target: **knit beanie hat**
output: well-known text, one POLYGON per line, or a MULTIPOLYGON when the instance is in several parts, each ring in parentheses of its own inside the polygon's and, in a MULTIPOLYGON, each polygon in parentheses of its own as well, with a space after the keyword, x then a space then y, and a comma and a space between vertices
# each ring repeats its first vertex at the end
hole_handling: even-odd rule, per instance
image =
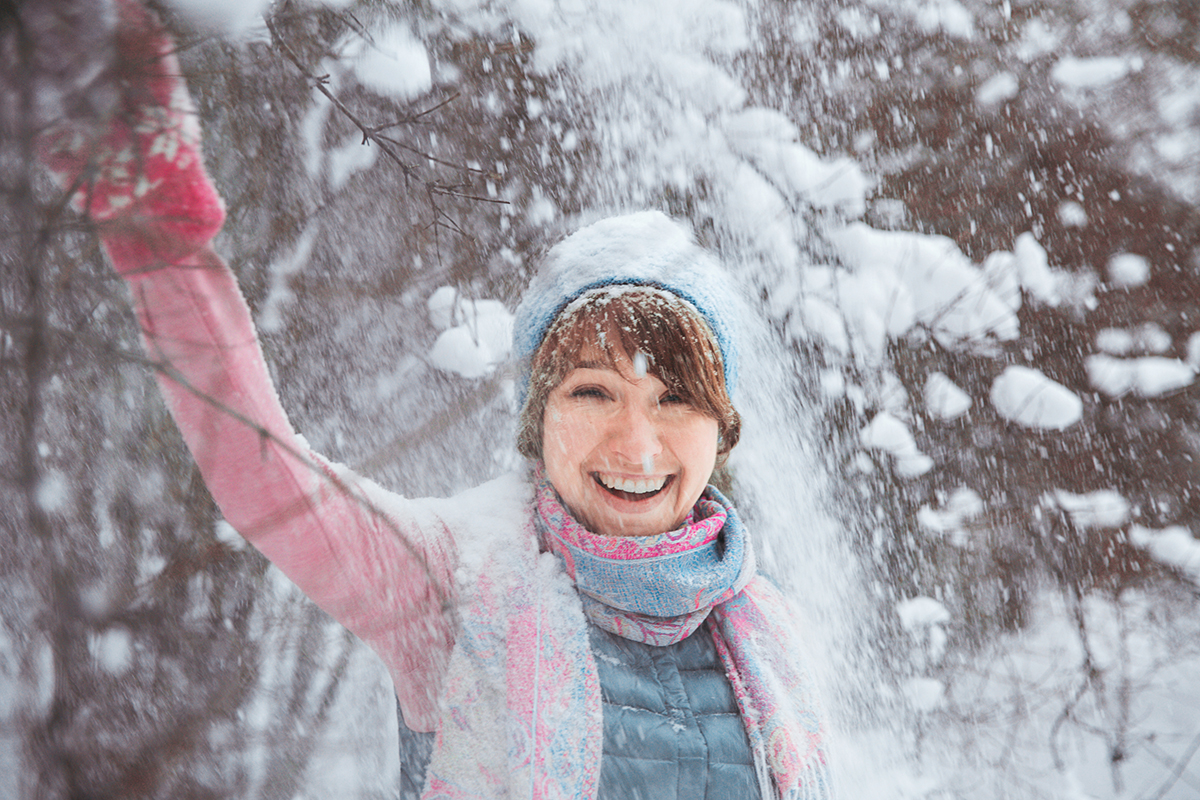
POLYGON ((732 398, 738 379, 738 348, 736 338, 736 296, 728 277, 712 255, 697 244, 690 230, 655 210, 602 219, 573 233, 551 249, 516 309, 512 345, 522 374, 518 382, 520 401, 524 402, 532 359, 555 318, 570 302, 594 288, 619 285, 644 285, 669 291, 692 304, 710 326, 722 355, 727 392, 732 398))

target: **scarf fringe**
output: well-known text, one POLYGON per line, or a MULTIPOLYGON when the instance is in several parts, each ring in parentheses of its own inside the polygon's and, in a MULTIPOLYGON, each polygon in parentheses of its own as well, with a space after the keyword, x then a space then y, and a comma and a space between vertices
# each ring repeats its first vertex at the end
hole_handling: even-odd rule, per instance
POLYGON ((820 751, 810 756, 801 767, 799 784, 781 793, 781 800, 831 800, 834 796, 832 792, 832 781, 829 767, 820 751))

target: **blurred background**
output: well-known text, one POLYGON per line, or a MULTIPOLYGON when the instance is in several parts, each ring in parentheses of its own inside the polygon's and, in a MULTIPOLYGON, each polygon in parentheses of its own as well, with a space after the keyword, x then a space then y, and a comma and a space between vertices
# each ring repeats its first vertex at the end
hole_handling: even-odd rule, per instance
MULTIPOLYGON (((230 211, 216 248, 230 261, 253 311, 283 405, 316 450, 407 496, 446 495, 522 464, 513 447, 515 404, 506 341, 511 311, 544 249, 576 226, 617 211, 656 207, 690 223, 745 288, 751 346, 739 397, 748 428, 726 476, 758 539, 766 568, 807 610, 814 662, 836 723, 845 795, 887 798, 1200 798, 1200 509, 1196 465, 1200 447, 1200 8, 1191 0, 869 0, 858 2, 477 0, 172 2, 153 4, 174 34, 204 132, 206 161, 230 211)), ((0 679, 0 798, 397 798, 395 694, 375 657, 306 600, 220 519, 152 382, 123 285, 31 154, 37 131, 61 118, 98 119, 113 94, 113 7, 105 0, 19 0, 0 8, 0 679)))

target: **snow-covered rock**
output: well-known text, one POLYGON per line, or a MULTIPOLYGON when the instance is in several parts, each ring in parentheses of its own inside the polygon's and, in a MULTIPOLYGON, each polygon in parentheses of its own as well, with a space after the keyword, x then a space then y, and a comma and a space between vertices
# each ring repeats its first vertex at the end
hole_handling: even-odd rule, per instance
POLYGON ((895 458, 895 468, 897 473, 903 477, 915 477, 925 473, 934 466, 932 459, 920 451, 907 425, 889 412, 880 412, 861 430, 860 439, 864 447, 887 452, 895 458))
POLYGON ((1061 430, 1080 422, 1083 410, 1082 401, 1075 393, 1036 370, 1028 367, 1015 365, 1009 367, 994 381, 989 395, 992 404, 1004 419, 1032 429, 1061 430))
POLYGON ((1093 354, 1084 361, 1090 384, 1106 396, 1114 398, 1130 393, 1143 398, 1157 397, 1179 390, 1194 383, 1197 369, 1181 360, 1155 356, 1136 358, 1118 358, 1104 354, 1093 354))
POLYGON ((892 331, 905 330, 918 323, 925 323, 942 344, 953 347, 964 341, 981 342, 989 339, 1012 340, 1019 334, 1019 323, 1010 304, 997 295, 982 271, 963 254, 952 240, 946 237, 907 232, 878 231, 862 223, 854 223, 839 230, 830 231, 829 238, 841 258, 862 281, 856 289, 866 290, 871 285, 884 288, 870 297, 856 294, 853 305, 845 305, 861 319, 876 318, 880 327, 892 331))
POLYGON ((1113 490, 1101 490, 1079 495, 1059 488, 1048 496, 1049 501, 1065 511, 1076 526, 1083 528, 1118 528, 1128 520, 1130 505, 1123 495, 1113 490))
POLYGON ((458 374, 466 378, 479 378, 490 374, 497 366, 508 358, 511 348, 513 316, 503 304, 495 300, 474 300, 460 297, 454 287, 441 287, 433 293, 427 303, 431 324, 441 332, 430 352, 430 361, 437 369, 458 374))
POLYGON ((1137 57, 1114 56, 1085 58, 1066 57, 1059 60, 1051 70, 1051 76, 1054 81, 1065 88, 1074 89, 1089 89, 1101 87, 1115 82, 1130 74, 1141 70, 1143 65, 1141 59, 1137 57))
POLYGON ((944 420, 953 420, 965 414, 970 408, 973 402, 970 396, 955 384, 945 374, 938 372, 934 372, 927 378, 924 390, 924 396, 926 407, 931 416, 944 420))
POLYGON ((405 23, 395 23, 373 32, 370 40, 356 33, 346 39, 345 47, 351 69, 360 84, 382 95, 407 101, 428 91, 432 85, 430 58, 425 45, 414 36, 410 26, 405 23))
POLYGON ((1150 272, 1150 266, 1148 260, 1140 255, 1129 253, 1122 253, 1112 257, 1108 263, 1107 270, 1110 281, 1116 286, 1124 288, 1135 288, 1143 285, 1149 280, 1150 272))
POLYGON ((1194 582, 1200 585, 1200 543, 1184 526, 1171 526, 1165 529, 1157 530, 1134 524, 1130 530, 1130 542, 1147 550, 1154 559, 1181 572, 1194 582))

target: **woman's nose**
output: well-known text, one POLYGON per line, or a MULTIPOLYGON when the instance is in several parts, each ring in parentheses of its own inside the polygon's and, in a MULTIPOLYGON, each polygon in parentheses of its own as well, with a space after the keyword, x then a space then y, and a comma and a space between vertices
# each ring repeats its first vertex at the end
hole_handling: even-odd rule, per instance
POLYGON ((610 441, 613 452, 630 462, 643 466, 661 452, 662 448, 657 422, 652 411, 633 404, 627 404, 614 419, 610 435, 610 441))

